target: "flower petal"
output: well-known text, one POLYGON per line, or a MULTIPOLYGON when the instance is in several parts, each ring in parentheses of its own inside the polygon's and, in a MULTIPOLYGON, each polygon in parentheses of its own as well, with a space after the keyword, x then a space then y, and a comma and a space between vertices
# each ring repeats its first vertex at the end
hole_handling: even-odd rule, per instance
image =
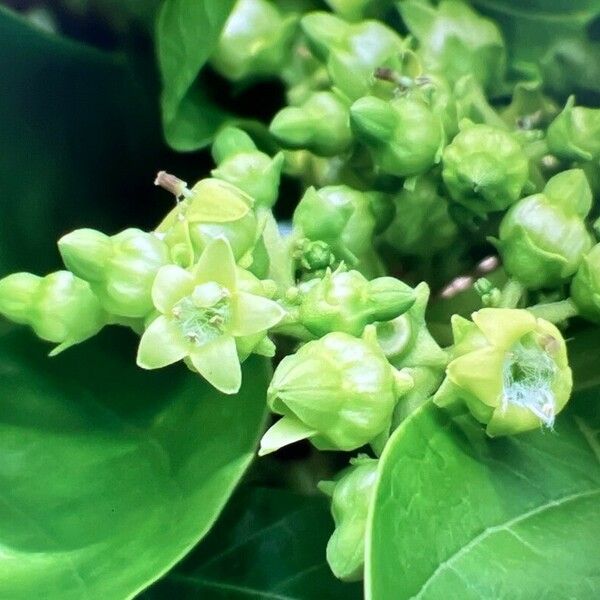
POLYGON ((198 283, 213 281, 232 291, 236 290, 236 268, 235 259, 228 240, 224 238, 216 238, 209 243, 202 253, 197 264, 194 269, 195 276, 198 283))
POLYGON ((241 368, 234 338, 228 335, 223 335, 208 343, 196 348, 190 355, 193 366, 208 382, 220 391, 227 394, 233 394, 239 391, 241 384, 241 368))
POLYGON ((191 273, 180 267, 175 265, 167 265, 160 268, 153 283, 152 292, 152 299, 155 307, 164 314, 169 313, 177 302, 191 293, 194 287, 194 278, 191 273))
POLYGON ((501 401, 503 385, 503 371, 504 353, 496 348, 488 347, 474 351, 454 359, 447 367, 447 374, 451 382, 470 393, 488 406, 495 407, 499 405, 501 401))
POLYGON ((236 303, 231 325, 231 333, 235 336, 246 336, 261 332, 266 331, 281 321, 285 314, 285 310, 275 301, 256 295, 243 292, 239 292, 236 297, 236 303))
POLYGON ((280 448, 298 441, 312 437, 318 433, 316 430, 312 429, 294 417, 285 416, 275 423, 263 436, 260 443, 259 456, 263 456, 272 453, 280 448))
POLYGON ((501 348, 508 348, 518 341, 524 335, 535 329, 536 325, 536 320, 534 316, 527 311, 517 309, 497 308, 485 308, 473 313, 472 317, 473 321, 482 332, 490 343, 501 348))
POLYGON ((142 336, 138 347, 137 362, 138 366, 147 369, 151 369, 160 368, 179 361, 187 355, 189 350, 189 344, 175 324, 169 319, 163 316, 160 316, 151 323, 142 336))

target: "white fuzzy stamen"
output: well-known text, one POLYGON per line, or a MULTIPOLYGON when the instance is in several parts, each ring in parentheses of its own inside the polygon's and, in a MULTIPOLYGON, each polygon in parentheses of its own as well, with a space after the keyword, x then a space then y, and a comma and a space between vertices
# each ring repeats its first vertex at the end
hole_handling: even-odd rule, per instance
POLYGON ((538 346, 525 346, 520 343, 511 349, 504 366, 503 375, 503 390, 502 407, 505 411, 509 404, 525 407, 538 417, 545 426, 551 428, 554 423, 556 410, 554 394, 552 390, 552 386, 556 372, 556 365, 548 353, 538 346))

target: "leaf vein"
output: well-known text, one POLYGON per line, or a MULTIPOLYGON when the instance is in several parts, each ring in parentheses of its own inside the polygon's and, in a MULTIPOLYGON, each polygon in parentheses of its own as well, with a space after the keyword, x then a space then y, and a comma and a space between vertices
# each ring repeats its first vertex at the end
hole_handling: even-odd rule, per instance
POLYGON ((458 560, 467 554, 489 537, 501 531, 509 531, 512 526, 522 522, 545 511, 579 499, 600 494, 600 488, 596 488, 584 492, 580 492, 563 497, 556 500, 551 500, 509 520, 504 523, 488 527, 472 539, 444 561, 437 567, 425 582, 419 591, 411 600, 416 600, 420 599, 438 576, 447 569, 454 569, 453 565, 458 560))

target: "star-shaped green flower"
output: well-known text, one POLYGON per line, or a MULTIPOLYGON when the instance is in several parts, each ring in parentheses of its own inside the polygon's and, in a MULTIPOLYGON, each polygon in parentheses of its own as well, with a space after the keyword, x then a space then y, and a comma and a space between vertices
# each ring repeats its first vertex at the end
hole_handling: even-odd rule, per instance
POLYGON ((253 335, 266 331, 278 323, 285 314, 284 309, 273 300, 243 291, 238 288, 235 260, 229 242, 223 238, 217 238, 207 246, 196 265, 190 271, 174 265, 164 266, 159 270, 152 288, 152 297, 154 305, 161 314, 151 322, 141 338, 137 359, 138 366, 149 369, 163 367, 186 358, 193 368, 218 390, 228 394, 237 393, 241 384, 240 360, 236 346, 236 338, 253 335))

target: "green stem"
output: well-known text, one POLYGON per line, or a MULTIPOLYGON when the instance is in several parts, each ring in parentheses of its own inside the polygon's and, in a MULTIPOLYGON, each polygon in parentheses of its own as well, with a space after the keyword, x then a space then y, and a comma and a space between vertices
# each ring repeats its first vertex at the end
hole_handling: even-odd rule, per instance
POLYGON ((525 291, 524 286, 519 282, 510 278, 502 290, 498 307, 503 308, 516 308, 518 305, 525 291))
POLYGON ((542 318, 556 324, 578 315, 579 311, 571 299, 567 299, 561 301, 543 304, 538 304, 527 309, 537 317, 542 318))

